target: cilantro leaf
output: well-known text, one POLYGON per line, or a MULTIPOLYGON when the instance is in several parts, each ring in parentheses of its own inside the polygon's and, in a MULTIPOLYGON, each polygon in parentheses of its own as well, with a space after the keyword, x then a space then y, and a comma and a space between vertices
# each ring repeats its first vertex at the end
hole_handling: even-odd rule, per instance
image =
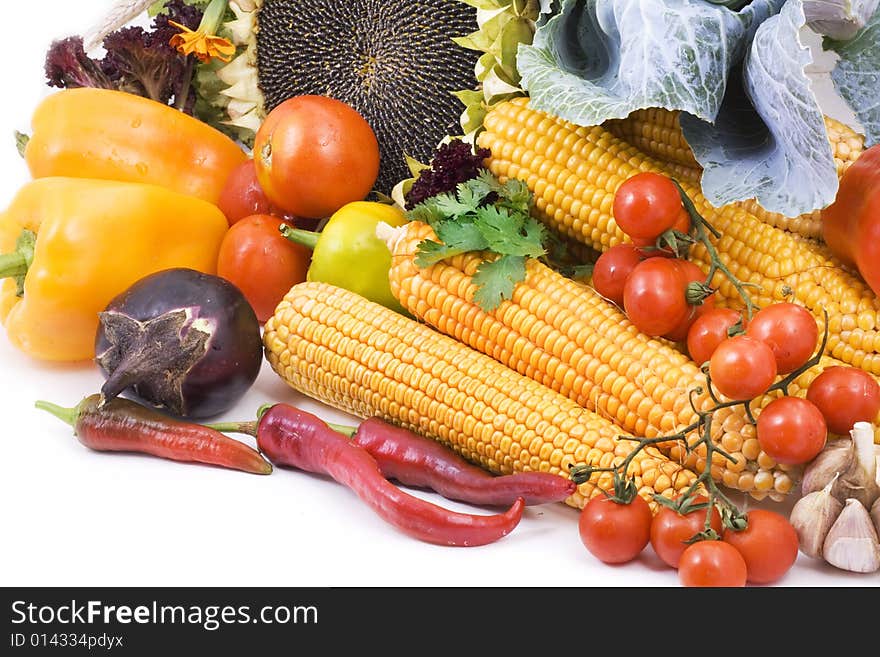
POLYGON ((457 188, 458 199, 464 204, 475 210, 479 207, 493 191, 478 181, 474 179, 459 184, 457 188))
POLYGON ((476 226, 488 244, 488 248, 498 254, 521 256, 540 257, 545 251, 540 239, 540 232, 523 233, 524 216, 520 214, 514 215, 506 208, 491 205, 478 208, 476 226))
POLYGON ((529 212, 532 199, 532 194, 525 182, 516 178, 511 178, 505 182, 500 193, 503 205, 526 213, 529 212))
POLYGON ((411 221, 418 221, 434 227, 439 223, 446 219, 445 214, 436 206, 432 204, 430 200, 427 200, 407 212, 407 218, 411 221))
POLYGON ((431 240, 424 240, 418 243, 415 260, 415 264, 419 267, 424 268, 429 267, 447 258, 466 252, 466 250, 451 247, 445 244, 431 240))
POLYGON ((464 252, 484 250, 490 247, 489 243, 474 222, 470 221, 466 222, 442 222, 438 224, 435 231, 439 239, 449 247, 460 249, 464 252))
POLYGON ((476 210, 476 205, 472 205, 469 201, 472 199, 460 200, 455 194, 449 193, 444 193, 435 197, 431 200, 432 205, 452 219, 471 213, 476 210))
POLYGON ((485 311, 492 311, 500 304, 503 299, 508 299, 512 296, 515 285, 525 278, 525 258, 521 256, 504 255, 494 261, 488 261, 481 264, 471 279, 477 288, 473 300, 485 311))

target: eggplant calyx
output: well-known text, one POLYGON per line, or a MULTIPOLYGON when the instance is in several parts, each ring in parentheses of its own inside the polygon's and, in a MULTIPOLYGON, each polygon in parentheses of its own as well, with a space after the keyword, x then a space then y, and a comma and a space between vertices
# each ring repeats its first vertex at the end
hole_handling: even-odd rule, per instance
POLYGON ((113 399, 130 386, 139 397, 161 405, 174 414, 182 416, 187 412, 183 386, 191 370, 206 355, 213 332, 211 321, 194 319, 194 308, 177 308, 146 321, 141 321, 119 311, 105 311, 99 314, 106 339, 109 344, 108 348, 96 357, 97 364, 109 374, 100 391, 106 399, 113 399))

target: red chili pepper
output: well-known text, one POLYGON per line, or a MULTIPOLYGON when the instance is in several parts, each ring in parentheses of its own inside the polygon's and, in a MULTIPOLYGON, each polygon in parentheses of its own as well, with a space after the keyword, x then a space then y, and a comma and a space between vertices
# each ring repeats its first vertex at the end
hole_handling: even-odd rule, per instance
POLYGON ((375 458, 384 476, 398 481, 406 485, 426 487, 448 498, 481 505, 509 505, 521 496, 527 505, 533 505, 563 501, 575 492, 577 487, 572 480, 559 475, 543 472, 527 472, 496 476, 470 463, 450 449, 422 435, 391 424, 376 416, 362 422, 354 432, 353 442, 362 447, 375 458))
POLYGON ((453 512, 406 493, 386 479, 375 460, 366 450, 350 441, 315 415, 286 404, 274 404, 261 416, 257 432, 258 447, 275 463, 294 467, 310 472, 325 474, 351 489, 383 519, 409 535, 431 543, 454 546, 475 546, 491 543, 508 534, 520 522, 525 502, 519 497, 505 513, 494 515, 476 515, 453 512))
POLYGON ((271 474, 272 466, 256 450, 215 430, 198 424, 176 420, 128 399, 116 398, 101 404, 102 398, 99 393, 84 398, 75 408, 66 408, 44 401, 36 401, 36 407, 49 412, 74 427, 75 435, 82 444, 94 450, 138 452, 178 461, 207 463, 257 474, 271 474))

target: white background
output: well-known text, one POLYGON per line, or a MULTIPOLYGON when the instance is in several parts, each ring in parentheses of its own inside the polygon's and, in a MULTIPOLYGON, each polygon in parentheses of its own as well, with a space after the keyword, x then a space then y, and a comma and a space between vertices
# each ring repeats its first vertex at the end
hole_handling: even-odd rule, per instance
MULTIPOLYGON (((56 365, 38 362, 13 349, 0 331, 0 585, 221 586, 460 586, 678 586, 677 573, 663 566, 649 547, 637 561, 617 568, 603 565, 585 551, 577 534, 577 510, 558 504, 529 508, 515 531, 500 542, 479 548, 445 548, 417 542, 385 524, 345 488, 328 479, 281 468, 268 477, 204 466, 180 464, 151 457, 95 453, 78 444, 70 428, 32 405, 39 398, 70 406, 100 387, 102 379, 92 364, 56 365)), ((9 4, 5 16, 2 101, 0 105, 0 208, 4 207, 29 176, 13 145, 13 129, 27 131, 33 106, 49 91, 44 85, 43 56, 50 39, 89 29, 110 4, 109 0, 49 0, 9 4)), ((254 387, 223 420, 250 420, 261 403, 279 401, 300 404, 334 422, 355 420, 295 394, 266 365, 254 387)), ((850 575, 802 556, 778 586, 877 586, 879 576, 850 575)), ((474 510, 429 494, 418 493, 456 510, 474 510)), ((785 512, 787 506, 769 505, 785 512)))

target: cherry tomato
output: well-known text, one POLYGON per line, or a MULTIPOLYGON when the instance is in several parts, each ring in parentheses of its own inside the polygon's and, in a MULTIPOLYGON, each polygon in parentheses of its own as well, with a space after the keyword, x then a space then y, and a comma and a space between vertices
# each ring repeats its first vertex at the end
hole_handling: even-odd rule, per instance
POLYGON ((686 284, 681 270, 671 258, 653 257, 642 261, 635 266, 626 281, 624 287, 624 309, 629 319, 641 332, 654 337, 661 336, 670 332, 686 320, 690 309, 685 296, 686 284))
POLYGON ((711 307, 695 319, 688 330, 687 339, 687 349, 691 359, 699 365, 708 362, 718 345, 729 337, 728 330, 739 322, 744 322, 742 314, 732 309, 711 307))
POLYGON ((652 513, 646 501, 638 495, 629 503, 621 503, 601 495, 591 499, 584 507, 579 518, 579 531, 581 540, 590 553, 605 563, 616 564, 631 561, 642 551, 649 542, 652 513))
POLYGON ((633 238, 649 239, 653 242, 657 237, 674 225, 679 216, 682 205, 681 197, 677 188, 669 177, 651 172, 641 172, 629 178, 619 186, 613 201, 612 211, 615 221, 622 231, 633 238))
MULTIPOLYGON (((663 256, 668 257, 676 256, 669 247, 656 248, 657 237, 651 238, 640 238, 630 236, 631 241, 634 246, 638 248, 643 257, 663 256)), ((688 234, 691 228, 690 216, 686 209, 682 206, 677 219, 670 228, 684 234, 688 234)))
POLYGON ((781 302, 766 306, 755 314, 749 324, 747 334, 767 343, 773 351, 776 359, 778 374, 785 374, 793 371, 804 364, 812 355, 817 347, 818 333, 818 326, 814 317, 803 307, 793 303, 781 302))
POLYGON ((829 431, 836 434, 847 434, 857 421, 873 422, 880 411, 880 385, 875 378, 862 369, 848 366, 833 366, 825 369, 810 384, 805 397, 817 406, 824 417, 829 431))
POLYGON ((783 396, 772 401, 762 410, 757 420, 756 433, 759 444, 765 453, 779 463, 790 464, 802 464, 810 461, 824 448, 827 437, 827 427, 824 417, 816 405, 805 399, 788 396, 783 396))
POLYGON ((737 335, 726 339, 718 345, 709 360, 709 373, 713 383, 719 392, 731 399, 738 400, 752 399, 765 392, 773 382, 777 374, 775 357, 771 348, 764 342, 746 335, 737 335))
POLYGON ((621 307, 623 306, 623 291, 626 280, 634 267, 643 259, 640 253, 632 244, 619 244, 610 248, 599 256, 594 265, 592 273, 592 285, 597 292, 621 307))
POLYGON ((259 214, 281 216, 285 214, 283 210, 273 205, 265 195, 257 179, 254 161, 249 159, 235 168, 228 177, 218 201, 218 207, 225 214, 230 225, 246 217, 259 214))
POLYGON ((349 202, 363 200, 371 191, 379 172, 379 152, 377 139, 371 127, 359 113, 346 103, 325 96, 303 95, 288 99, 271 110, 255 135, 254 158, 258 179, 267 196, 273 203, 294 215, 309 218, 327 217, 349 202))
MULTIPOLYGON (((681 342, 686 340, 690 327, 697 318, 714 307, 714 293, 703 299, 701 303, 697 304, 688 303, 688 311, 685 317, 674 329, 662 336, 675 342, 681 342)), ((707 274, 697 265, 689 260, 680 259, 671 260, 680 268, 686 286, 692 282, 705 283, 707 274)), ((687 291, 685 287, 686 301, 687 299, 687 291)))
POLYGON ((312 251, 307 248, 292 242, 281 235, 279 228, 284 220, 268 215, 254 215, 240 220, 230 227, 221 243, 218 257, 217 274, 238 287, 252 306, 260 322, 265 322, 274 312, 278 304, 294 284, 305 281, 312 251))
POLYGON ((757 584, 765 584, 775 582, 784 576, 795 562, 799 548, 797 533, 786 517, 776 512, 760 509, 751 509, 746 515, 748 525, 745 530, 736 531, 726 527, 722 535, 722 540, 736 548, 744 558, 748 573, 748 581, 757 584))
POLYGON ((745 587, 747 580, 747 565, 742 555, 730 545, 718 540, 703 540, 688 546, 684 551, 678 564, 679 578, 682 585, 686 587, 745 587))
MULTIPOLYGON (((688 541, 704 530, 707 513, 707 508, 701 508, 683 513, 666 506, 662 506, 653 519, 650 532, 650 544, 659 558, 672 568, 677 568, 682 554, 689 545, 688 541)), ((721 517, 717 509, 713 507, 711 514, 710 526, 720 536, 722 532, 722 524, 721 517)), ((700 496, 693 500, 692 504, 705 503, 708 499, 704 496, 700 496)))

